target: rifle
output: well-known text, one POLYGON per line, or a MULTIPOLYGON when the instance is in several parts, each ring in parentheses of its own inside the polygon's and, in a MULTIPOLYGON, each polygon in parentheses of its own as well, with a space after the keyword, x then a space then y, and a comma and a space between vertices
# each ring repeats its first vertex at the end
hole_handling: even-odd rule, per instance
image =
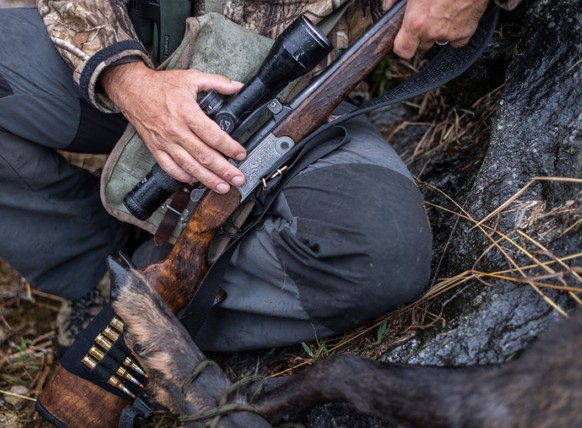
MULTIPOLYGON (((174 314, 186 307, 198 290, 208 270, 207 258, 209 247, 218 232, 241 204, 247 200, 264 177, 276 169, 284 155, 272 160, 267 168, 258 172, 256 166, 265 159, 261 154, 268 148, 288 149, 301 147, 302 141, 324 123, 332 112, 370 71, 391 51, 395 37, 401 25, 406 1, 402 0, 394 6, 332 64, 297 95, 287 106, 274 99, 272 108, 273 116, 248 142, 248 158, 240 165, 248 180, 241 188, 232 188, 227 194, 206 193, 167 257, 159 262, 146 266, 142 271, 174 314), (252 163, 256 153, 261 157, 261 161, 252 163)), ((60 366, 37 402, 37 409, 45 419, 57 426, 84 427, 113 427, 117 425, 123 410, 132 400, 107 384, 107 378, 99 385, 60 366)), ((115 315, 110 307, 103 311, 89 327, 95 323, 107 325, 115 315)), ((467 69, 467 65, 462 69, 456 69, 445 81, 449 80, 467 69)), ((133 404, 140 405, 139 397, 133 404)), ((479 55, 472 52, 473 60, 479 55)))

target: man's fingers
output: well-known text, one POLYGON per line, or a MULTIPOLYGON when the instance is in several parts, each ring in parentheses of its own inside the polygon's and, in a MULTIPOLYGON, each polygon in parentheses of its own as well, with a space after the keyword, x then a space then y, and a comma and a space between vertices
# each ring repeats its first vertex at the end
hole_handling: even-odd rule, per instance
POLYGON ((194 151, 199 139, 203 141, 209 146, 228 157, 238 160, 243 160, 246 156, 246 151, 242 145, 233 139, 219 127, 219 125, 206 116, 196 105, 195 110, 191 117, 191 119, 188 123, 190 133, 194 134, 198 139, 189 141, 195 144, 191 146, 194 151))
POLYGON ((465 38, 454 40, 450 42, 451 46, 455 48, 459 48, 464 46, 469 42, 470 38, 471 37, 467 37, 465 38))
POLYGON ((244 175, 226 158, 244 159, 246 155, 245 149, 202 112, 196 101, 197 94, 201 91, 215 90, 226 95, 232 94, 240 90, 242 84, 219 75, 203 73, 195 70, 149 71, 143 80, 142 87, 148 89, 131 91, 124 98, 120 97, 124 113, 152 153, 161 167, 172 177, 182 182, 200 181, 211 189, 222 193, 228 191, 230 185, 241 185, 244 181, 244 175))
POLYGON ((472 36, 475 32, 478 26, 479 22, 479 16, 472 16, 465 26, 452 37, 451 36, 450 42, 452 46, 456 48, 464 46, 468 43, 472 36))
MULTIPOLYGON (((427 50, 436 42, 442 43, 450 42, 453 47, 460 47, 466 44, 477 27, 478 22, 488 4, 488 0, 472 0, 468 1, 450 0, 408 0, 402 26, 395 40, 394 52, 403 58, 408 59, 412 57, 418 49, 427 50)), ((388 8, 394 1, 391 0, 384 0, 383 5, 388 8)))
POLYGON ((419 47, 420 41, 415 35, 411 33, 403 26, 395 38, 394 44, 393 51, 399 56, 404 59, 409 59, 413 57, 419 47))
MULTIPOLYGON (((165 140, 154 137, 150 132, 150 150, 161 168, 170 176, 181 182, 187 182, 199 181, 214 191, 221 193, 228 192, 230 183, 236 186, 244 184, 245 178, 241 171, 234 165, 226 159, 224 155, 205 143, 191 131, 187 130, 183 132, 176 133, 182 137, 179 141, 165 140)), ((218 133, 222 136, 230 137, 217 127, 218 133)), ((233 140, 237 146, 241 146, 233 140)))
POLYGON ((216 74, 202 73, 194 70, 192 71, 194 83, 198 91, 208 91, 213 89, 220 93, 229 95, 237 92, 245 85, 241 82, 235 81, 230 79, 225 76, 216 74))
POLYGON ((245 179, 241 172, 233 165, 217 153, 198 156, 194 157, 188 152, 181 147, 177 146, 173 154, 175 163, 192 177, 189 181, 200 181, 201 183, 217 193, 226 193, 230 188, 230 184, 237 186, 244 184, 245 179), (228 177, 227 181, 223 177, 228 177))
POLYGON ((182 169, 167 153, 159 151, 153 154, 160 167, 169 175, 173 178, 180 182, 184 183, 188 183, 197 180, 192 180, 192 176, 182 169))

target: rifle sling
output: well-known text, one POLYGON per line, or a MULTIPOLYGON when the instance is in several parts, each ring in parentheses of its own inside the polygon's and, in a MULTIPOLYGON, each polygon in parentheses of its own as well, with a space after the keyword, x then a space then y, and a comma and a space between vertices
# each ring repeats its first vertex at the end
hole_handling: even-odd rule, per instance
POLYGON ((186 208, 190 199, 190 193, 194 187, 185 183, 180 189, 173 194, 171 198, 165 213, 154 235, 154 242, 158 246, 168 242, 171 234, 181 218, 183 212, 186 208))
POLYGON ((195 338, 209 313, 231 257, 241 239, 264 218, 270 206, 288 181, 311 163, 340 146, 345 140, 345 129, 337 125, 356 116, 418 96, 437 88, 457 77, 466 71, 484 51, 495 29, 499 9, 493 4, 482 18, 479 26, 467 45, 461 48, 453 48, 449 45, 442 47, 434 58, 416 75, 383 95, 349 112, 322 126, 315 132, 298 145, 281 161, 273 168, 274 172, 291 159, 296 158, 277 183, 264 189, 259 211, 245 228, 233 240, 208 271, 197 292, 185 309, 178 314, 179 319, 193 338, 195 338), (321 135, 325 130, 332 133, 321 135))

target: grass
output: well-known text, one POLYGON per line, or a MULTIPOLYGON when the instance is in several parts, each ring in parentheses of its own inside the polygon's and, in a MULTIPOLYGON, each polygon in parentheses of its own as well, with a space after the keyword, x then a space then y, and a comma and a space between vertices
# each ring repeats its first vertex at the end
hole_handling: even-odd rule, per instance
MULTIPOLYGON (((545 289, 558 290, 567 293, 576 304, 582 305, 582 251, 559 257, 552 253, 541 241, 525 231, 525 227, 534 231, 543 231, 545 225, 557 219, 564 226, 555 239, 574 233, 579 233, 582 228, 582 190, 575 200, 545 211, 541 201, 529 201, 525 205, 528 209, 517 228, 509 233, 503 233, 495 227, 498 216, 524 209, 524 203, 519 198, 529 186, 540 180, 558 181, 575 185, 582 184, 582 179, 554 177, 536 177, 497 209, 480 220, 473 218, 455 201, 457 212, 441 206, 433 206, 472 224, 474 233, 481 233, 490 241, 490 245, 472 267, 454 276, 440 279, 433 277, 433 284, 421 298, 415 302, 383 316, 341 337, 316 342, 316 349, 325 349, 328 356, 338 353, 351 353, 376 358, 385 351, 407 340, 420 329, 426 329, 446 322, 442 315, 444 303, 437 298, 444 296, 455 296, 455 291, 465 287, 496 286, 490 281, 503 281, 504 286, 530 286, 549 305, 566 317, 566 311, 545 293, 545 289), (481 258, 491 251, 499 251, 509 264, 507 269, 491 272, 484 272, 476 268, 481 258), (527 263, 517 261, 525 258, 527 263)), ((291 373, 313 362, 320 356, 307 351, 305 358, 299 361, 295 357, 291 366, 273 375, 279 376, 291 373)), ((435 188, 424 182, 427 187, 435 188)))

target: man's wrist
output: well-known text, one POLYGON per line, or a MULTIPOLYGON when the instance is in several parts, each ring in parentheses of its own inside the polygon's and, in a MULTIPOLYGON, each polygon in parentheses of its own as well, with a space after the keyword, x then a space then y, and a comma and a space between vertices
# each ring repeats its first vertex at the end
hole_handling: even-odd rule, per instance
POLYGON ((100 76, 100 83, 106 94, 117 106, 122 107, 120 104, 124 100, 126 95, 136 81, 140 81, 144 75, 154 72, 142 60, 137 61, 125 62, 114 64, 102 72, 100 76))

